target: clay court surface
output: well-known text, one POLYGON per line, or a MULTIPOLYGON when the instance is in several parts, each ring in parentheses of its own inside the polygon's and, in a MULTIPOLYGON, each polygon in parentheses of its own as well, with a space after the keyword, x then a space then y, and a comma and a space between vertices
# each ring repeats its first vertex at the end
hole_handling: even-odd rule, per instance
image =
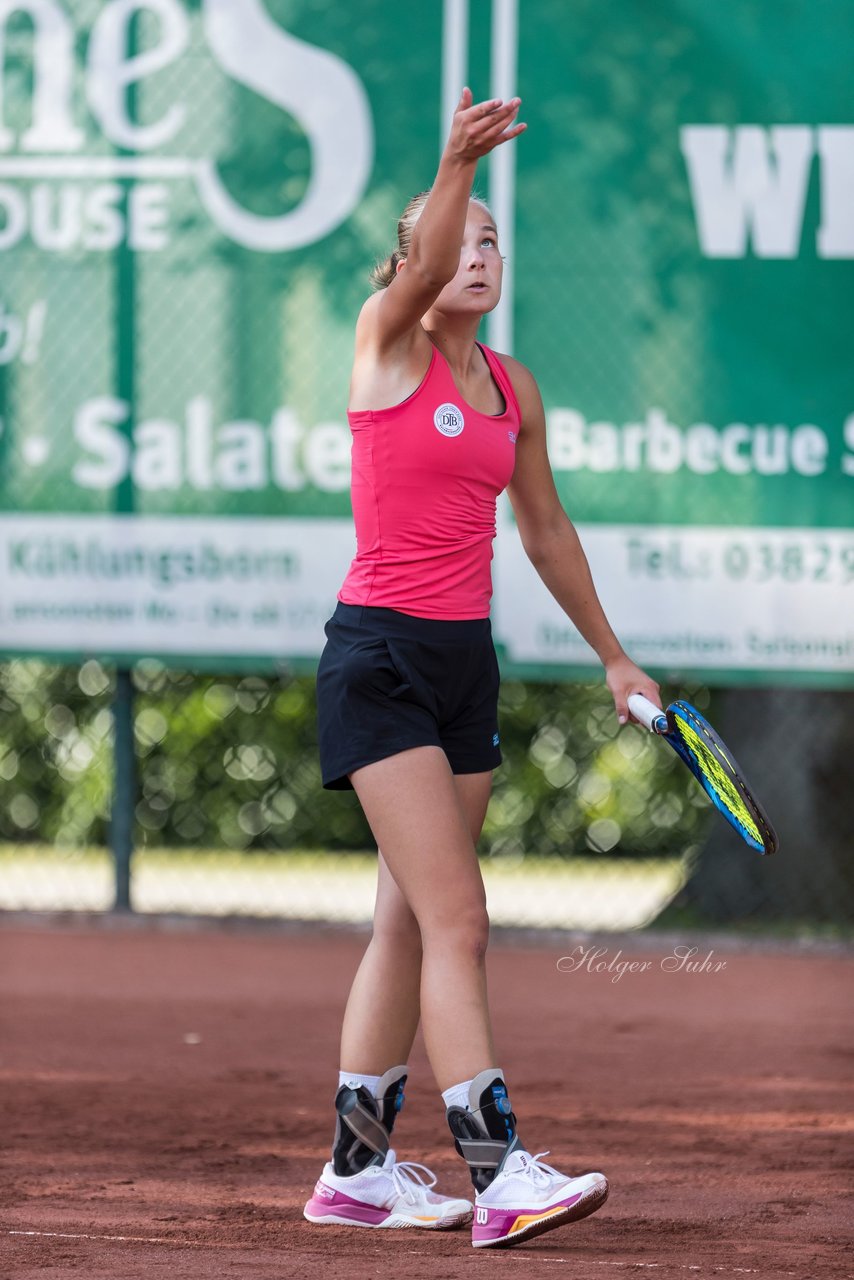
MULTIPOLYGON (((558 960, 595 944, 574 939, 513 946, 494 941, 489 963, 498 1036, 523 1139, 533 1152, 550 1146, 549 1162, 573 1170, 602 1169, 612 1179, 612 1197, 596 1216, 505 1252, 472 1251, 467 1232, 363 1231, 307 1225, 300 1213, 329 1150, 340 1013, 366 935, 174 926, 45 925, 11 918, 0 929, 2 1157, 1 1276, 50 1278, 225 1277, 272 1280, 490 1276, 565 1277, 838 1277, 852 1274, 851 1141, 852 1122, 851 951, 801 954, 791 948, 738 949, 733 943, 701 943, 698 956, 725 968, 665 972, 673 938, 598 939, 605 962, 632 959, 649 966, 633 973, 560 972, 558 960)), ((395 1132, 398 1155, 432 1165, 443 1189, 467 1195, 465 1169, 453 1152, 423 1049, 416 1047, 404 1113, 395 1132)))

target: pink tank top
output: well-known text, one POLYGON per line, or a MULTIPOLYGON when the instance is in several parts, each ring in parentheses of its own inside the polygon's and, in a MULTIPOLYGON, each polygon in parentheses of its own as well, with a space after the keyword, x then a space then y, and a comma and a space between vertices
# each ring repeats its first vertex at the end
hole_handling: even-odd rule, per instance
POLYGON ((461 620, 488 617, 492 591, 491 564, 496 526, 496 500, 512 477, 520 418, 519 405, 506 369, 491 349, 480 347, 504 399, 505 411, 495 417, 478 412, 462 399, 446 361, 434 346, 428 370, 417 390, 401 404, 385 409, 348 412, 352 437, 352 503, 358 549, 338 597, 344 603, 392 608, 411 615, 434 619, 461 620))

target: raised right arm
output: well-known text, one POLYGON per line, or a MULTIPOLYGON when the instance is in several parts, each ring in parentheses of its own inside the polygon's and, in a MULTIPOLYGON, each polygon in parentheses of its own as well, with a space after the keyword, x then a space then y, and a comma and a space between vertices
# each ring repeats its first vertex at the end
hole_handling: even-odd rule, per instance
POLYGON ((520 134, 527 127, 523 124, 512 124, 521 101, 515 98, 506 103, 496 99, 473 105, 471 91, 465 87, 456 110, 449 135, 429 197, 413 231, 409 252, 392 282, 367 301, 357 327, 357 345, 379 356, 395 347, 408 345, 423 316, 457 271, 477 159, 520 134))

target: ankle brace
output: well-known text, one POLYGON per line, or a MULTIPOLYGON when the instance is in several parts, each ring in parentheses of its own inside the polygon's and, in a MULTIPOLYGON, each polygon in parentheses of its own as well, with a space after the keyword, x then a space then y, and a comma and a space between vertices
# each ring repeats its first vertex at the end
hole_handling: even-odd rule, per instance
POLYGON ((480 1192, 486 1189, 500 1170, 511 1151, 524 1149, 516 1132, 516 1117, 512 1111, 502 1072, 493 1068, 480 1072, 472 1081, 469 1097, 469 1109, 451 1106, 447 1111, 447 1119, 454 1138, 456 1150, 467 1162, 475 1190, 480 1192))
POLYGON ((353 1089, 345 1083, 339 1087, 335 1100, 337 1118, 332 1160, 335 1173, 340 1176, 348 1176, 359 1172, 373 1164, 383 1164, 389 1148, 389 1142, 395 1119, 403 1104, 407 1067, 403 1065, 389 1069, 380 1079, 374 1096, 364 1085, 353 1089))

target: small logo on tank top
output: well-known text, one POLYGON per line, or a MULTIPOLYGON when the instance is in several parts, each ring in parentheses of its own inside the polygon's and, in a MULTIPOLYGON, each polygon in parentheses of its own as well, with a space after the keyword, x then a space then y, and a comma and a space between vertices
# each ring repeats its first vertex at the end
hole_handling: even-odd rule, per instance
POLYGON ((451 403, 444 403, 437 408, 434 414, 434 424, 438 431, 444 435, 450 437, 457 436, 462 432, 464 425, 464 418, 461 410, 455 405, 451 403))

